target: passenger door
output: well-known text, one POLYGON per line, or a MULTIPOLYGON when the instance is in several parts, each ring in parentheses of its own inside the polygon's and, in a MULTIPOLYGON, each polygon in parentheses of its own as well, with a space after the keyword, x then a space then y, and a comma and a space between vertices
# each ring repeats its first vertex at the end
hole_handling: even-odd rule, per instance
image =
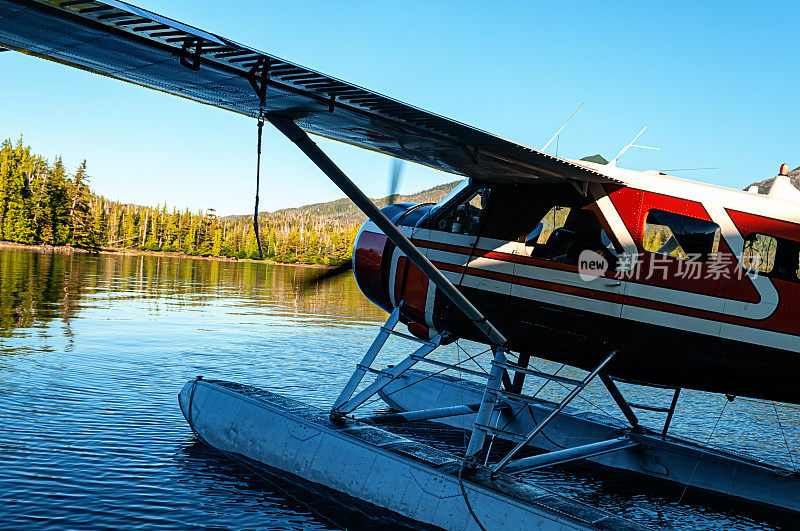
POLYGON ((616 270, 620 248, 611 241, 592 204, 586 206, 561 204, 552 206, 532 232, 518 246, 518 254, 522 257, 516 261, 515 274, 517 281, 511 295, 536 301, 539 307, 537 318, 539 324, 582 338, 593 347, 606 343, 615 344, 619 336, 619 319, 622 313, 625 286, 623 280, 617 276, 616 270))

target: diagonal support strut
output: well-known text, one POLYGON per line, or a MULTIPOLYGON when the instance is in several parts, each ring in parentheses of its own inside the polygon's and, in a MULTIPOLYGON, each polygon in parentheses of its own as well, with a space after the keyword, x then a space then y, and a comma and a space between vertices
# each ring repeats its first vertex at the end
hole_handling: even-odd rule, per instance
POLYGON ((465 459, 470 462, 474 462, 478 455, 483 449, 488 431, 486 427, 489 425, 498 401, 498 392, 504 371, 504 366, 506 361, 504 348, 496 347, 493 353, 494 357, 492 363, 489 380, 487 382, 479 409, 473 424, 473 428, 466 451, 465 459))
POLYGON ((505 344, 506 339, 486 318, 408 239, 307 135, 290 117, 272 115, 266 118, 290 140, 340 188, 383 232, 442 292, 446 296, 473 322, 475 326, 488 337, 490 344, 500 346, 505 344))
POLYGON ((371 365, 390 335, 399 320, 399 305, 390 315, 386 322, 381 328, 378 334, 362 360, 339 395, 332 408, 332 412, 337 412, 340 407, 351 398, 355 390, 363 379, 371 365))
POLYGON ((536 426, 532 432, 527 435, 525 439, 512 449, 492 470, 492 477, 506 466, 512 458, 550 423, 603 369, 616 355, 618 351, 614 350, 601 361, 599 365, 594 368, 558 405, 547 417, 536 426))
POLYGON ((441 334, 419 347, 415 352, 393 367, 379 376, 374 382, 348 400, 333 409, 331 413, 333 417, 343 416, 353 412, 353 411, 386 387, 394 380, 403 376, 403 373, 411 368, 433 351, 439 346, 442 336, 441 334))

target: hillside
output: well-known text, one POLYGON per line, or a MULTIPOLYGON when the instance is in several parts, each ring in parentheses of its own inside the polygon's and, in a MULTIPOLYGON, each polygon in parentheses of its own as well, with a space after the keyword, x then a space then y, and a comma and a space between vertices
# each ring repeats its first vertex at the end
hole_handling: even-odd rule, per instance
MULTIPOLYGON (((767 193, 772 184, 774 177, 758 182, 754 182, 749 186, 758 186, 758 190, 760 194, 767 193)), ((800 166, 791 171, 787 174, 791 182, 796 188, 800 189, 800 166)), ((750 187, 748 186, 746 189, 750 187)))
MULTIPOLYGON (((316 216, 324 216, 344 222, 354 222, 361 223, 366 220, 366 216, 347 198, 329 202, 314 204, 278 211, 278 213, 295 214, 304 214, 316 216)), ((453 182, 444 184, 409 195, 400 195, 396 197, 395 203, 436 203, 454 188, 460 181, 453 182)), ((389 202, 387 196, 374 201, 378 207, 386 206, 389 202)))
MULTIPOLYGON (((367 218, 347 197, 332 201, 279 210, 271 214, 292 214, 316 216, 320 216, 346 223, 363 223, 367 218)), ((398 195, 394 203, 437 203, 461 181, 455 181, 440 185, 409 195, 398 195)), ((608 164, 607 160, 598 154, 580 159, 601 164, 608 164)), ((389 197, 372 200, 380 207, 387 206, 389 197)), ((238 220, 249 218, 249 215, 236 215, 228 216, 223 219, 238 220)), ((267 214, 263 212, 259 215, 267 214)))
MULTIPOLYGON (((356 223, 360 224, 366 220, 366 216, 347 198, 332 201, 279 210, 271 214, 278 215, 293 215, 317 217, 321 217, 347 224, 356 223)), ((443 184, 409 195, 400 195, 396 197, 395 203, 436 203, 454 188, 460 181, 443 184)), ((229 216, 223 219, 235 221, 250 218, 249 214, 229 216)), ((380 207, 387 206, 389 197, 372 200, 380 207)), ((260 213, 261 217, 266 213, 260 213)))

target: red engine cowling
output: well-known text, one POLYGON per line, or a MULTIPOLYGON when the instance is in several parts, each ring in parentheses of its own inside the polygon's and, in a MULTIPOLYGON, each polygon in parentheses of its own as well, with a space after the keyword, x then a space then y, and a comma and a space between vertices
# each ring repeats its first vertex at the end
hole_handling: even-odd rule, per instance
POLYGON ((391 244, 386 236, 371 222, 367 221, 361 229, 355 241, 353 252, 353 270, 357 285, 361 291, 368 299, 379 307, 388 312, 392 312, 392 305, 389 298, 388 287, 388 272, 382 261, 387 252, 387 247, 391 244))
MULTIPOLYGON (((400 320, 408 325, 412 334, 423 339, 428 339, 437 332, 431 328, 432 310, 433 295, 429 295, 429 281, 425 275, 403 255, 373 222, 367 221, 361 228, 354 245, 353 254, 353 272, 359 288, 369 300, 387 312, 392 312, 395 304, 402 303, 400 320), (390 295, 393 291, 394 301, 390 295)), ((413 225, 424 215, 428 205, 394 204, 386 207, 382 210, 392 222, 401 225, 413 225)))

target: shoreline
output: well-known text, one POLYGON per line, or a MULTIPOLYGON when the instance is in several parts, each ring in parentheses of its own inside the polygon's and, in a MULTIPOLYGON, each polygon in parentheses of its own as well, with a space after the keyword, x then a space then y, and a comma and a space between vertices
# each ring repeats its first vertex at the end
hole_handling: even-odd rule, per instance
POLYGON ((227 262, 261 263, 305 268, 326 269, 331 269, 337 266, 318 264, 308 264, 297 262, 292 263, 269 260, 255 260, 247 258, 242 259, 225 257, 190 255, 177 252, 161 252, 130 249, 118 250, 108 249, 90 250, 80 247, 69 245, 29 244, 0 240, 0 250, 6 249, 11 250, 24 250, 64 254, 90 254, 116 256, 157 256, 227 262))

